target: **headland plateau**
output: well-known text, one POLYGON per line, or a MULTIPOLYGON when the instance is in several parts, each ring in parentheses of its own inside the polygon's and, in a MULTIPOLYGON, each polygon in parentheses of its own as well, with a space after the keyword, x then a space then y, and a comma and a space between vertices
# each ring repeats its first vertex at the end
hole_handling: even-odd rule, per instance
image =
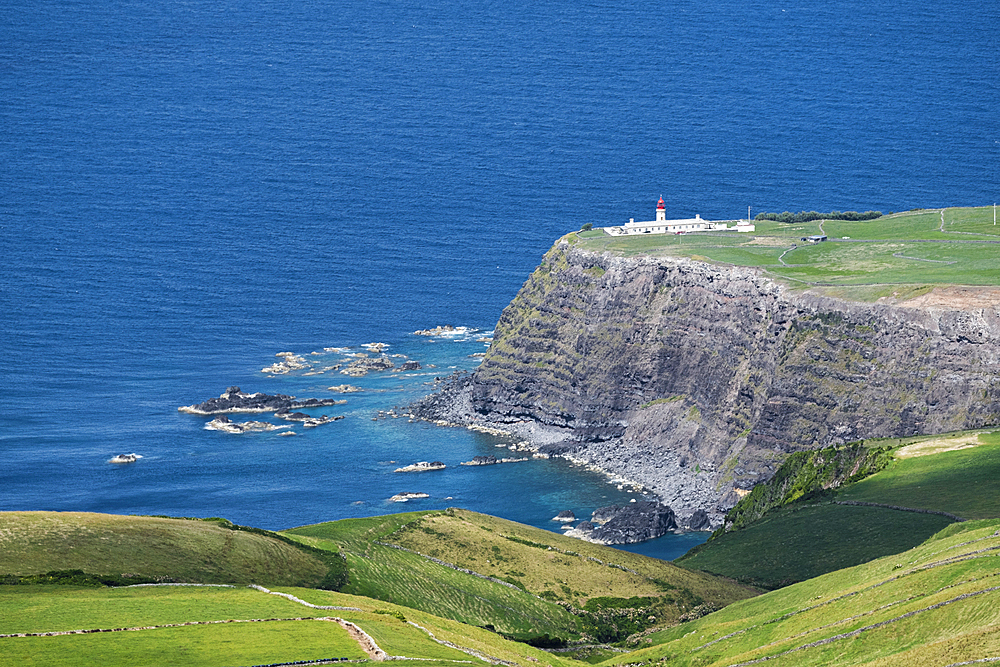
POLYGON ((758 482, 768 480, 789 453, 861 440, 970 429, 1000 423, 1000 275, 995 266, 1000 232, 988 222, 989 208, 918 211, 864 221, 814 221, 804 224, 758 221, 756 233, 721 243, 719 235, 612 238, 598 231, 569 234, 556 242, 501 316, 482 365, 411 407, 413 415, 433 421, 500 428, 526 440, 532 452, 561 456, 599 468, 621 482, 646 489, 675 511, 681 528, 696 516, 701 528, 721 526, 726 511, 758 482), (820 235, 832 241, 800 246, 800 238, 820 235))

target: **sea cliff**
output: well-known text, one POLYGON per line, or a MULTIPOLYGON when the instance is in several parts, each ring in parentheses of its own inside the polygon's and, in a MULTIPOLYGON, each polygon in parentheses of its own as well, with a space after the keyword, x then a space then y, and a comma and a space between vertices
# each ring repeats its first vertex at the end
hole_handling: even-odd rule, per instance
POLYGON ((682 518, 705 509, 713 526, 720 526, 724 512, 756 483, 769 478, 789 453, 867 438, 901 436, 979 427, 1000 422, 1000 293, 993 288, 936 288, 912 300, 867 303, 834 298, 817 289, 791 288, 755 268, 716 265, 684 258, 612 255, 579 250, 564 238, 553 247, 502 314, 483 364, 471 375, 457 379, 413 408, 417 416, 456 423, 501 425, 529 439, 537 450, 586 462, 649 489, 682 518))

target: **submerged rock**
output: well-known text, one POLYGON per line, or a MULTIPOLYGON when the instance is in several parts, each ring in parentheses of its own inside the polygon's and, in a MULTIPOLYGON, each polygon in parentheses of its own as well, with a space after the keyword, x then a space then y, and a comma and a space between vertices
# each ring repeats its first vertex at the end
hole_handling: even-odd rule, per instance
POLYGON ((394 472, 420 472, 438 470, 446 468, 446 464, 440 461, 429 462, 423 461, 413 464, 395 469, 394 472))
POLYGON ((402 372, 407 371, 421 370, 422 368, 421 364, 417 361, 413 360, 408 360, 403 363, 397 370, 402 372))
POLYGON ((433 337, 438 336, 449 336, 467 334, 473 330, 468 327, 462 326, 456 327, 449 325, 441 325, 443 326, 438 326, 433 329, 421 330, 414 331, 414 335, 429 336, 433 337))
POLYGON ((413 499, 417 499, 430 498, 429 494, 420 492, 403 492, 405 493, 400 493, 393 496, 388 500, 391 502, 407 502, 413 499))
POLYGON ((461 465, 475 466, 476 465, 494 465, 499 463, 501 461, 496 456, 490 455, 486 456, 476 455, 472 460, 462 463, 461 465))
POLYGON ((319 417, 315 417, 299 412, 292 413, 284 412, 279 412, 274 415, 284 420, 301 422, 305 428, 310 428, 340 420, 346 417, 341 415, 329 418, 326 414, 319 417))
POLYGON ((354 386, 347 384, 342 384, 340 385, 328 387, 329 391, 340 393, 354 393, 363 391, 363 389, 359 387, 354 386))
POLYGON ((258 421, 234 422, 224 415, 220 415, 215 418, 206 424, 205 430, 215 430, 230 433, 264 432, 291 428, 286 425, 276 425, 268 422, 258 421))

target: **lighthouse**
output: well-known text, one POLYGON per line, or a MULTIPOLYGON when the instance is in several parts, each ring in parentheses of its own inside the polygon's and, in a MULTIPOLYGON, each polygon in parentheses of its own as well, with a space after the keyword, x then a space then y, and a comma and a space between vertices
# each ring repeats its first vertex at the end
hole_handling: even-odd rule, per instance
POLYGON ((659 199, 656 209, 656 222, 666 222, 665 211, 665 205, 662 196, 659 199))

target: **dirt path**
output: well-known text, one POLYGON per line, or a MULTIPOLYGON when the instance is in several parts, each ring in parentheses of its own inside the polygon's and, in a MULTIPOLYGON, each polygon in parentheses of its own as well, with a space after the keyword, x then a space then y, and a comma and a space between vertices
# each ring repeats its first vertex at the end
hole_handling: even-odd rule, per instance
POLYGON ((364 652, 374 661, 384 661, 390 657, 375 642, 372 637, 351 622, 335 617, 330 617, 322 620, 327 620, 335 622, 341 626, 348 632, 349 636, 356 641, 364 652))

